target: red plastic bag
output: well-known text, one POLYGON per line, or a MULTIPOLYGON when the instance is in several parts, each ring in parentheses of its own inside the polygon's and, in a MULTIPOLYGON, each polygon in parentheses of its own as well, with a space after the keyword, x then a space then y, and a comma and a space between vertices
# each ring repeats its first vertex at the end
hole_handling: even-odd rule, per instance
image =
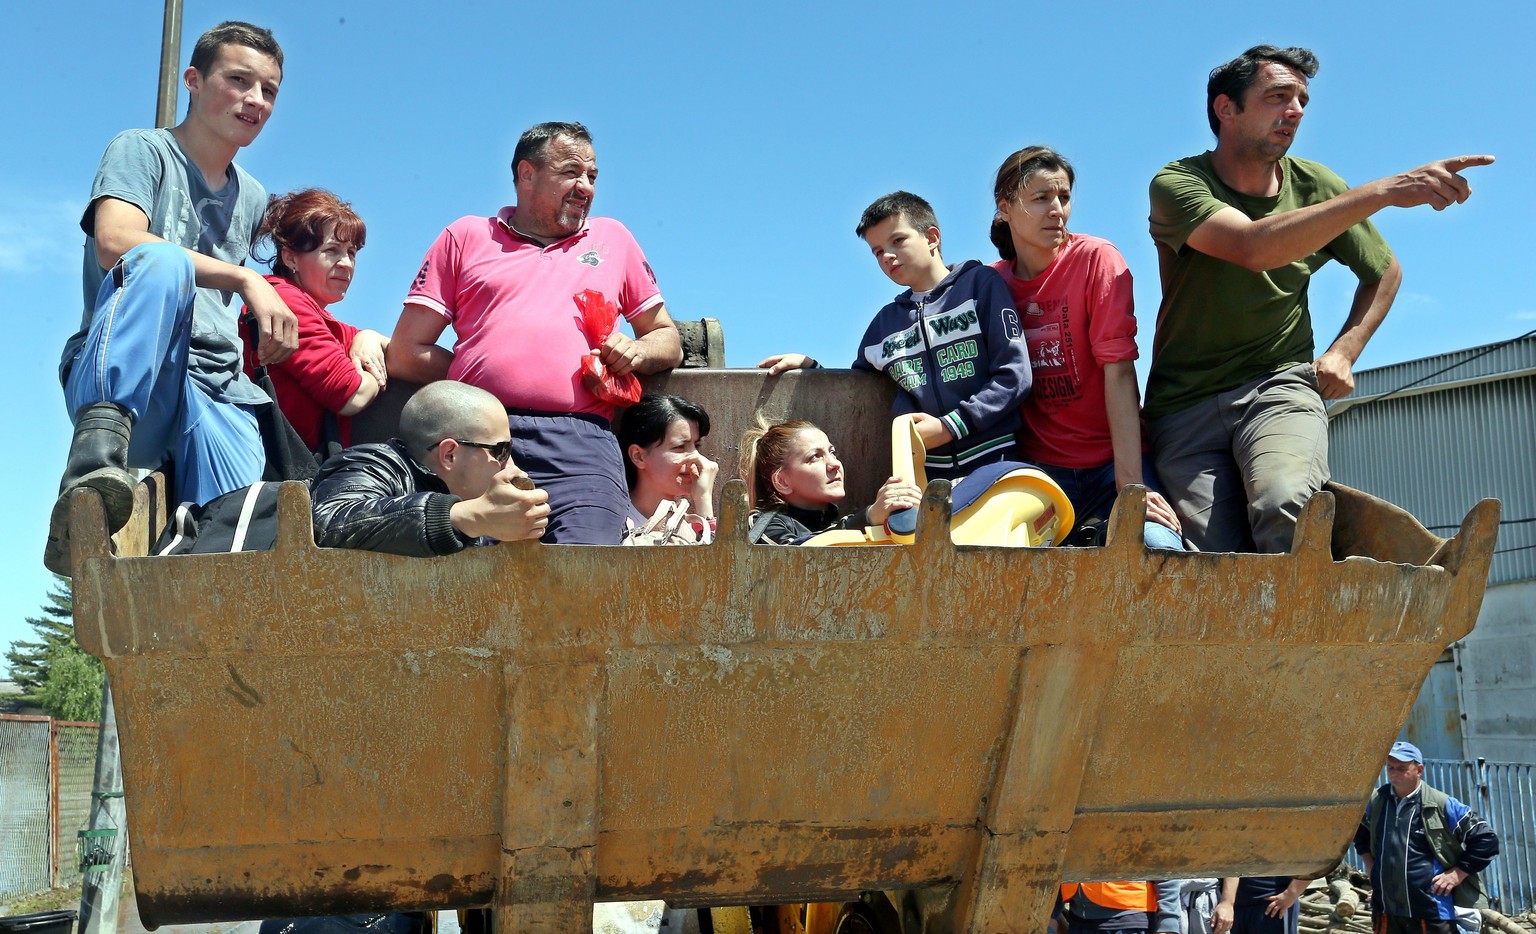
POLYGON ((578 373, 587 389, 604 401, 623 407, 634 405, 639 399, 643 390, 635 373, 616 375, 609 373, 595 352, 616 328, 620 310, 599 292, 588 289, 572 297, 580 312, 580 322, 582 330, 594 352, 582 357, 578 373))

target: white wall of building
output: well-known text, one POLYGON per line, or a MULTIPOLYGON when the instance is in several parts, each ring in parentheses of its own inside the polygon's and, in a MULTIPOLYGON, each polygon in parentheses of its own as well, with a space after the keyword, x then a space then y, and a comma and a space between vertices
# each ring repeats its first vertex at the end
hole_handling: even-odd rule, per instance
POLYGON ((1528 580, 1488 587, 1474 631, 1465 639, 1455 655, 1461 670, 1461 706, 1466 757, 1502 762, 1536 763, 1536 581, 1528 580))

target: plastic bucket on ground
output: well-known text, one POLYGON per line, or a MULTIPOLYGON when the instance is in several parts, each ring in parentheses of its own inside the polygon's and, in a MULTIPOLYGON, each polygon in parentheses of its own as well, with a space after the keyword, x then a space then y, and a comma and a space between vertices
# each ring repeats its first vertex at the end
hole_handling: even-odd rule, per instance
POLYGON ((12 916, 0 917, 0 934, 72 934, 78 912, 71 910, 53 910, 12 916))

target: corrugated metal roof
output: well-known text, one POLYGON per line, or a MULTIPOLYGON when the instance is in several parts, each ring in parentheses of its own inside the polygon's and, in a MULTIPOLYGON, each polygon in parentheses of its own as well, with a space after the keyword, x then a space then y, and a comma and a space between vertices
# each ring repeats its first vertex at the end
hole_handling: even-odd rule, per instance
POLYGON ((1497 345, 1487 345, 1449 352, 1419 359, 1356 372, 1356 396, 1373 396, 1387 393, 1400 386, 1422 379, 1447 367, 1456 366, 1444 373, 1427 380, 1422 385, 1429 386, 1495 376, 1536 368, 1536 335, 1497 345))
POLYGON ((1536 578, 1536 336, 1517 340, 1478 357, 1485 348, 1473 348, 1357 373, 1355 406, 1334 408, 1330 425, 1330 462, 1334 478, 1403 506, 1439 535, 1450 535, 1476 500, 1494 496, 1504 503, 1499 539, 1489 582, 1493 583, 1536 578), (1361 397, 1380 396, 1461 360, 1470 362, 1430 379, 1419 391, 1371 401, 1361 397))

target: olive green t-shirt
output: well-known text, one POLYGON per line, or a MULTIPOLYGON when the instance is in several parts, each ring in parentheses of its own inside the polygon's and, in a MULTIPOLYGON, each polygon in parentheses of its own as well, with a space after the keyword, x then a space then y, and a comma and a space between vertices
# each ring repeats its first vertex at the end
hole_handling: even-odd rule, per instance
POLYGON ((1315 358, 1307 291, 1311 274, 1330 260, 1339 260, 1367 284, 1379 281, 1393 259, 1389 246, 1369 219, 1356 224, 1319 251, 1288 265, 1260 273, 1188 248, 1185 240, 1198 226, 1224 207, 1235 207, 1254 220, 1322 202, 1349 189, 1344 180, 1321 164, 1288 156, 1281 158, 1281 188, 1275 197, 1254 197, 1231 190, 1218 178, 1209 152, 1167 164, 1151 182, 1150 232, 1157 245, 1162 276, 1163 296, 1157 319, 1144 415, 1153 418, 1179 411, 1206 398, 1315 358))

